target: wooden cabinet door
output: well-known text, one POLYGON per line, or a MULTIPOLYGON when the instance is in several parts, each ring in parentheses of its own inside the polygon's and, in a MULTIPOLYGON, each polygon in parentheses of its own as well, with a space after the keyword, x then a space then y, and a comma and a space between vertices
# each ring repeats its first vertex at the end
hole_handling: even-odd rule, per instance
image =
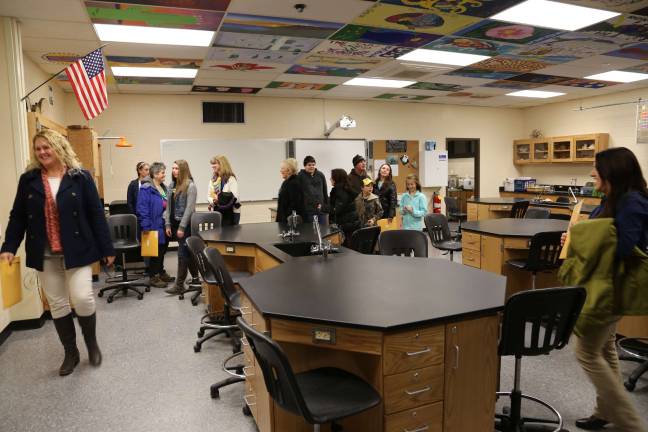
POLYGON ((467 206, 467 220, 470 221, 477 221, 478 219, 478 209, 479 205, 475 203, 468 203, 467 206))
POLYGON ((502 274, 503 256, 503 241, 501 238, 483 235, 481 237, 481 269, 498 274, 502 274))
POLYGON ((598 142, 598 134, 591 134, 589 135, 582 135, 574 137, 574 156, 573 158, 574 162, 593 162, 595 159, 595 154, 598 150, 599 143, 598 142))
POLYGON ((550 142, 547 140, 540 140, 532 142, 532 148, 531 163, 544 163, 551 162, 550 151, 550 142))
POLYGON ((551 162, 564 163, 568 163, 573 162, 574 142, 573 137, 569 136, 563 137, 552 137, 550 142, 551 158, 551 162))
POLYGON ((446 325, 445 376, 444 417, 444 432, 488 431, 493 430, 498 371, 498 357, 497 350, 499 327, 497 315, 483 318, 459 322, 446 325))
POLYGON ((514 164, 527 164, 531 162, 532 146, 532 140, 515 140, 513 148, 514 148, 514 164))

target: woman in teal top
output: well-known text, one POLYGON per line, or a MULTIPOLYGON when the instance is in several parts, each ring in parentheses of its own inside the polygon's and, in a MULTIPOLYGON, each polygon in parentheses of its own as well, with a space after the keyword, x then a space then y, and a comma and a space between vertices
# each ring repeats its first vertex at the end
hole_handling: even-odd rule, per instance
POLYGON ((406 187, 407 191, 401 198, 400 206, 403 224, 403 229, 419 230, 419 231, 423 229, 423 219, 427 212, 427 200, 425 196, 421 191, 421 186, 417 175, 411 174, 406 177, 406 187))

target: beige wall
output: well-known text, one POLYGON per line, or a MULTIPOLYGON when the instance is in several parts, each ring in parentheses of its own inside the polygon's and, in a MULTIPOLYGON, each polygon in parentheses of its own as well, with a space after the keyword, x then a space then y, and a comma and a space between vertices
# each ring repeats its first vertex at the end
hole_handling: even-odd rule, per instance
MULTIPOLYGON (((136 147, 128 149, 121 149, 105 145, 103 151, 105 197, 107 201, 125 198, 127 184, 134 177, 134 166, 138 160, 154 161, 160 157, 160 140, 187 138, 323 138, 324 121, 334 122, 343 114, 351 115, 358 122, 358 128, 346 131, 339 129, 332 133, 332 138, 413 139, 423 141, 430 138, 443 143, 447 136, 472 136, 481 138, 483 175, 482 195, 494 195, 505 177, 517 174, 511 158, 511 142, 523 133, 521 110, 387 102, 249 97, 227 97, 220 100, 242 100, 246 102, 246 125, 202 125, 201 100, 218 100, 217 97, 194 95, 110 95, 110 107, 98 118, 89 123, 100 135, 110 129, 110 135, 125 135, 136 147)), ((66 94, 67 123, 85 123, 72 94, 66 94)), ((261 203, 261 212, 266 216, 268 203, 261 203)), ((243 211, 243 221, 247 219, 243 211)))
MULTIPOLYGON (((640 97, 644 99, 648 98, 648 89, 627 92, 559 103, 524 109, 524 132, 521 137, 528 136, 528 132, 534 129, 540 129, 545 136, 553 136, 594 133, 610 133, 610 147, 624 146, 632 150, 640 161, 644 175, 648 174, 648 145, 636 145, 636 104, 631 104, 581 111, 573 111, 580 106, 587 107, 636 100, 640 97)), ((572 165, 568 166, 533 167, 525 166, 520 170, 522 174, 534 177, 540 182, 554 184, 570 184, 570 179, 576 177, 580 186, 589 180, 590 165, 572 165)))
POLYGON ((475 158, 459 158, 457 159, 449 159, 448 170, 448 174, 455 174, 460 177, 464 177, 469 176, 474 177, 474 172, 475 158))
MULTIPOLYGON (((32 104, 38 102, 41 98, 45 98, 41 106, 44 115, 60 124, 65 125, 65 100, 66 96, 64 92, 53 79, 29 96, 32 104), (53 98, 54 104, 50 106, 49 99, 49 93, 48 86, 51 86, 53 90, 53 98)), ((30 91, 47 79, 52 75, 42 71, 39 66, 26 56, 23 56, 25 84, 25 88, 30 91)))

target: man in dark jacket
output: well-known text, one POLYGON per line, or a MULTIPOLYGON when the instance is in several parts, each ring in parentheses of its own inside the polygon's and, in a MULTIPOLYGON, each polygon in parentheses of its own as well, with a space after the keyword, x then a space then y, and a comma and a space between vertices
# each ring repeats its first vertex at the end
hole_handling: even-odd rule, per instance
POLYGON ((312 222, 313 216, 317 215, 320 223, 324 223, 326 218, 324 214, 329 212, 329 202, 328 189, 325 175, 316 169, 316 159, 309 155, 304 158, 303 164, 304 168, 299 172, 298 176, 302 189, 304 197, 304 217, 306 222, 312 222))
POLYGON ((366 161, 364 157, 360 155, 355 155, 352 160, 353 166, 354 167, 349 173, 348 178, 351 189, 354 194, 354 198, 362 191, 363 179, 368 177, 366 170, 366 161))

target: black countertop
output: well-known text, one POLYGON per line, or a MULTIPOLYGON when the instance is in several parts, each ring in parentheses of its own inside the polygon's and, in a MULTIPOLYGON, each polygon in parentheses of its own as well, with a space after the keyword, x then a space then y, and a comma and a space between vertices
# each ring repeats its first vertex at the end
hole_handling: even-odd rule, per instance
MULTIPOLYGON (((533 207, 558 208, 570 209, 574 208, 572 204, 551 202, 536 202, 532 199, 519 198, 495 197, 491 198, 488 197, 484 198, 473 198, 466 201, 469 203, 483 204, 490 205, 511 205, 517 202, 524 201, 530 201, 530 205, 533 207)), ((594 205, 583 205, 581 209, 581 213, 585 214, 589 214, 598 206, 594 205)))
POLYGON ((468 316, 478 316, 501 310, 504 304, 506 278, 502 276, 439 259, 415 258, 353 254, 331 255, 326 262, 321 256, 296 258, 279 266, 241 281, 241 287, 261 313, 265 316, 376 330, 392 330, 468 316))
MULTIPOLYGON (((269 254, 283 262, 291 261, 295 258, 275 247, 274 244, 285 243, 291 243, 288 239, 285 240, 279 237, 279 233, 289 231, 286 223, 269 222, 263 223, 241 224, 233 226, 225 226, 211 230, 205 231, 199 233, 200 237, 206 242, 216 242, 242 244, 256 245, 269 254)), ((294 237, 293 243, 310 242, 318 242, 317 236, 312 223, 305 223, 296 228, 300 235, 294 237)), ((321 237, 325 238, 338 233, 338 228, 333 228, 327 224, 320 224, 321 237)), ((355 252, 345 248, 340 247, 340 253, 355 253, 355 252)))
POLYGON ((509 198, 493 197, 491 198, 487 197, 485 198, 472 198, 467 200, 468 203, 484 204, 503 205, 511 205, 517 202, 524 201, 529 201, 528 199, 518 198, 509 198))
POLYGON ((462 224, 462 230, 465 231, 504 237, 531 237, 539 232, 552 231, 567 231, 570 221, 550 219, 523 219, 503 218, 501 219, 494 219, 475 221, 470 221, 462 224))
MULTIPOLYGON (((552 192, 542 192, 542 195, 553 196, 572 196, 568 191, 554 191, 552 192)), ((526 194, 533 195, 537 195, 539 192, 531 192, 523 191, 519 192, 515 191, 511 192, 512 191, 504 191, 504 188, 500 186, 499 188, 499 192, 504 193, 526 194)), ((576 192, 576 198, 598 198, 591 195, 583 195, 576 192)), ((577 186, 578 190, 580 190, 581 186, 577 186)))

